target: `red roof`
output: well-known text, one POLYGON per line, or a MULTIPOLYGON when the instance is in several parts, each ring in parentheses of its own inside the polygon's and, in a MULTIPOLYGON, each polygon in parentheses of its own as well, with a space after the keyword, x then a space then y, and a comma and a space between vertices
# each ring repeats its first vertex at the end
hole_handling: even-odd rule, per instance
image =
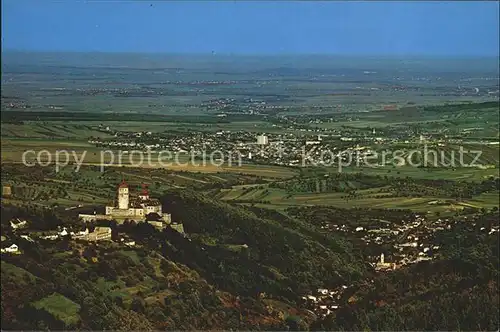
POLYGON ((147 195, 145 196, 149 195, 148 191, 147 186, 146 184, 142 184, 142 195, 147 195))
POLYGON ((119 186, 118 188, 128 188, 128 184, 124 181, 126 180, 122 180, 122 181, 119 186))

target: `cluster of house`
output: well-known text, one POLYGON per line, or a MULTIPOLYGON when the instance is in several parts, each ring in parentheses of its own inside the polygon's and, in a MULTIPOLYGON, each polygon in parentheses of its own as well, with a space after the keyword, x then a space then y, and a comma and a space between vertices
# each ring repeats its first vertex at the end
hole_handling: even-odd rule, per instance
MULTIPOLYGON (((396 225, 391 229, 381 229, 366 235, 362 239, 367 243, 371 243, 380 244, 389 242, 393 244, 393 251, 390 253, 392 262, 385 262, 383 252, 379 261, 372 263, 376 271, 384 271, 394 269, 411 264, 426 260, 431 260, 435 257, 435 253, 440 247, 432 244, 432 233, 439 229, 438 227, 430 228, 425 222, 424 218, 417 215, 413 221, 409 223, 400 225, 396 225)), ((450 225, 445 225, 446 228, 450 228, 450 225)))
MULTIPOLYGON (((441 231, 447 229, 451 229, 456 220, 444 219, 438 219, 433 221, 427 220, 422 216, 416 214, 413 219, 409 221, 401 220, 401 223, 394 223, 389 226, 383 227, 350 227, 346 225, 335 225, 333 224, 323 225, 322 228, 334 231, 349 233, 353 236, 361 240, 368 245, 373 245, 392 244, 392 250, 377 256, 370 257, 370 264, 378 272, 393 270, 411 264, 434 259, 441 246, 434 243, 434 232, 441 231)), ((498 226, 492 225, 488 226, 478 227, 479 231, 486 232, 490 235, 495 234, 498 230, 498 226)), ((467 220, 467 216, 464 216, 464 220, 467 220)))
MULTIPOLYGON (((130 200, 129 195, 128 185, 123 181, 118 187, 117 205, 110 205, 105 207, 105 214, 79 214, 80 219, 85 222, 100 220, 115 220, 120 223, 129 220, 147 222, 159 230, 169 227, 184 235, 184 228, 182 223, 178 223, 172 222, 170 214, 162 212, 162 207, 160 202, 156 199, 150 198, 148 191, 144 188, 140 194, 130 200)), ((68 236, 76 240, 92 241, 92 242, 112 240, 112 228, 105 226, 97 226, 91 232, 88 226, 85 230, 76 232, 68 232, 67 228, 63 228, 58 231, 54 231, 47 234, 37 236, 38 238, 46 240, 56 240, 68 236)), ((9 221, 13 231, 20 230, 28 226, 27 220, 16 218, 9 221)), ((1 253, 21 253, 17 244, 12 244, 9 246, 1 249, 1 253)), ((127 246, 135 246, 135 241, 125 240, 122 237, 121 242, 127 246)), ((28 234, 23 234, 19 237, 31 242, 35 242, 28 234)))
MULTIPOLYGON (((315 164, 323 162, 323 151, 334 151, 338 148, 336 143, 332 145, 322 138, 337 139, 344 141, 353 141, 355 139, 338 135, 324 135, 325 129, 319 130, 315 129, 297 128, 293 126, 287 129, 296 129, 300 134, 291 133, 283 134, 260 134, 256 136, 253 132, 243 131, 221 131, 213 133, 197 132, 175 137, 165 137, 160 134, 148 132, 116 132, 115 137, 106 139, 98 138, 90 138, 88 142, 99 147, 122 148, 121 152, 126 158, 132 150, 149 151, 157 154, 160 159, 159 151, 169 151, 173 153, 182 153, 202 157, 204 153, 211 153, 211 151, 231 151, 233 159, 244 160, 248 161, 258 159, 259 162, 282 165, 293 166, 299 165, 302 160, 304 146, 308 146, 308 160, 315 164), (147 135, 147 140, 143 139, 147 135)), ((353 142, 352 148, 342 151, 342 155, 335 156, 339 158, 347 158, 347 153, 356 154, 361 161, 364 155, 369 155, 373 152, 368 150, 360 152, 353 142)))
POLYGON ((49 235, 41 238, 49 239, 54 240, 60 237, 69 236, 73 239, 76 239, 88 241, 94 241, 111 240, 112 232, 111 227, 101 226, 96 226, 92 232, 89 231, 89 228, 87 228, 83 231, 76 232, 68 232, 66 228, 63 228, 63 230, 57 234, 53 235, 49 235))
MULTIPOLYGON (((432 234, 441 230, 450 229, 456 221, 448 219, 438 219, 434 221, 425 220, 423 216, 415 215, 413 219, 409 222, 402 221, 402 224, 394 224, 393 228, 381 228, 367 229, 361 226, 351 227, 344 225, 328 225, 328 229, 342 232, 351 233, 361 238, 367 243, 393 243, 394 252, 390 253, 390 262, 386 260, 384 252, 378 256, 372 257, 370 264, 374 267, 375 271, 382 272, 394 270, 403 266, 434 258, 434 254, 441 246, 433 244, 433 238, 432 234)), ((312 311, 319 316, 326 316, 330 314, 341 307, 343 303, 356 301, 355 297, 346 298, 345 291, 349 286, 343 285, 342 287, 333 290, 325 289, 318 289, 316 294, 308 295, 302 297, 306 308, 312 311)), ((485 225, 477 223, 473 220, 469 220, 464 216, 465 222, 469 222, 478 231, 493 235, 498 234, 499 228, 498 224, 485 225)))
POLYGON ((440 247, 432 244, 432 233, 439 230, 452 227, 445 221, 440 220, 435 224, 431 224, 425 220, 424 216, 416 215, 409 221, 402 220, 401 223, 394 223, 389 226, 382 227, 376 226, 367 227, 359 226, 354 227, 345 225, 328 224, 321 226, 324 229, 340 232, 349 233, 358 238, 368 245, 373 245, 392 244, 393 251, 383 253, 379 256, 374 256, 370 258, 370 263, 376 271, 384 271, 393 270, 406 265, 433 259, 435 253, 440 247), (390 257, 388 261, 384 255, 388 255, 390 257))
MULTIPOLYGON (((109 241, 112 237, 112 229, 109 227, 101 226, 97 226, 91 232, 88 227, 84 231, 74 232, 69 232, 65 226, 62 230, 49 234, 39 235, 35 238, 46 240, 57 240, 62 238, 68 236, 75 240, 80 240, 92 242, 103 241, 109 241)), ((13 244, 9 246, 1 249, 1 253, 9 253, 18 254, 21 252, 17 244, 13 244)), ((14 230, 22 228, 26 225, 26 221, 20 221, 17 219, 11 221, 11 225, 15 225, 14 230)), ((135 241, 122 239, 121 237, 121 242, 125 245, 131 247, 135 246, 135 241)), ((21 234, 20 237, 25 240, 31 242, 36 242, 29 234, 21 234)))
MULTIPOLYGON (((27 221, 19 218, 16 218, 9 221, 9 222, 13 230, 18 230, 27 227, 27 221)), ((1 253, 20 254, 21 252, 19 249, 18 245, 14 243, 9 246, 5 247, 2 247, 0 250, 1 253)), ((3 235, 2 238, 2 242, 3 242, 5 238, 3 235)), ((20 237, 24 237, 23 235, 20 237)))
POLYGON ((324 317, 330 314, 335 310, 339 309, 340 305, 340 301, 344 294, 344 293, 349 286, 343 285, 336 289, 331 289, 331 290, 324 288, 317 289, 316 294, 312 295, 301 296, 304 303, 305 307, 313 312, 317 315, 324 317))
MULTIPOLYGON (((260 162, 267 162, 273 164, 293 166, 299 165, 302 160, 304 146, 309 146, 306 163, 319 164, 323 163, 324 151, 338 151, 338 143, 330 141, 339 140, 343 142, 352 142, 352 146, 339 151, 335 158, 341 159, 356 158, 355 162, 364 162, 368 156, 372 156, 375 152, 367 147, 360 147, 357 143, 374 142, 378 144, 388 140, 394 143, 401 143, 400 132, 396 133, 399 137, 390 139, 382 136, 374 129, 370 132, 358 132, 352 135, 347 135, 345 130, 340 131, 332 129, 304 128, 292 121, 286 120, 289 129, 295 130, 300 133, 274 134, 270 135, 262 134, 255 136, 253 132, 243 131, 221 131, 214 133, 197 132, 175 137, 165 137, 160 134, 148 132, 116 132, 113 139, 90 138, 89 143, 102 147, 110 147, 123 149, 122 153, 126 154, 133 150, 145 150, 154 153, 161 151, 170 151, 176 153, 180 152, 190 154, 194 151, 205 152, 210 149, 214 151, 236 151, 242 160, 252 160, 258 158, 260 162)), ((282 127, 282 124, 272 124, 278 126, 282 127)), ((412 142, 405 139, 406 144, 412 142)))

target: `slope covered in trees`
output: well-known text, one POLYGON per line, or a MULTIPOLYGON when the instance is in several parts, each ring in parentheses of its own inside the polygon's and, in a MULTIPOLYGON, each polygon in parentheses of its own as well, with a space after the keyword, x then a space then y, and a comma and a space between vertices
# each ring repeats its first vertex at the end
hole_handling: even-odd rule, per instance
MULTIPOLYGON (((270 216, 258 215, 248 210, 215 201, 192 192, 184 191, 163 196, 164 208, 173 213, 173 220, 182 221, 189 237, 184 236, 170 229, 159 232, 146 223, 128 223, 117 226, 112 224, 114 232, 134 239, 139 246, 127 249, 122 243, 100 242, 96 245, 65 239, 53 241, 39 239, 35 244, 20 237, 10 230, 8 223, 2 222, 2 226, 9 234, 10 241, 17 243, 23 253, 19 255, 2 255, 2 329, 131 329, 140 330, 165 329, 287 329, 312 323, 311 314, 299 308, 297 301, 303 293, 325 285, 335 285, 360 279, 364 273, 365 266, 351 251, 349 244, 340 239, 328 239, 302 225, 302 229, 288 220, 274 220, 270 216)), ((47 227, 52 228, 67 222, 63 219, 37 211, 22 211, 17 208, 2 207, 3 220, 17 216, 38 221, 47 219, 47 227)))
POLYGON ((245 251, 232 257, 219 260, 216 253, 207 257, 212 263, 209 275, 222 278, 222 285, 228 285, 228 279, 239 280, 239 286, 235 286, 234 290, 254 293, 263 291, 295 300, 300 293, 320 287, 336 286, 357 280, 364 274, 364 263, 352 251, 351 245, 342 238, 336 238, 332 236, 328 239, 311 228, 304 227, 273 216, 258 215, 249 210, 216 201, 192 192, 183 191, 165 196, 163 202, 167 210, 171 211, 173 220, 183 221, 187 233, 194 235, 198 234, 215 239, 219 243, 249 246, 245 251), (218 271, 213 268, 221 264, 225 266, 218 271), (254 266, 256 270, 248 267, 254 266))
POLYGON ((379 274, 372 280, 360 284, 347 295, 348 305, 340 309, 333 315, 314 323, 311 329, 320 330, 471 330, 477 331, 497 330, 499 325, 498 305, 500 300, 499 295, 499 240, 497 235, 476 232, 473 228, 480 224, 487 224, 498 219, 498 212, 482 216, 474 223, 460 223, 450 231, 446 230, 437 235, 437 239, 445 248, 439 260, 421 263, 384 274, 379 274))
MULTIPOLYGON (((118 242, 100 242, 96 245, 64 238, 54 241, 39 239, 34 243, 19 236, 9 228, 6 218, 22 217, 44 225, 31 231, 44 231, 62 224, 76 228, 73 220, 39 211, 2 206, 2 232, 23 251, 21 255, 2 254, 1 283, 2 329, 9 330, 81 329, 85 330, 232 329, 282 330, 291 329, 338 330, 490 330, 498 327, 498 295, 499 247, 498 236, 479 231, 498 225, 498 210, 482 214, 436 233, 434 240, 443 249, 434 261, 422 262, 393 271, 375 274, 345 236, 320 232, 320 227, 311 220, 319 216, 297 214, 299 218, 260 208, 233 206, 193 192, 183 190, 166 194, 162 199, 165 210, 171 212, 173 220, 183 222, 188 237, 168 228, 160 232, 147 223, 127 222, 121 226, 111 222, 114 238, 124 236, 136 241, 137 246, 130 248, 118 242), (350 285, 340 301, 341 307, 325 318, 314 316, 303 307, 299 298, 320 288, 334 288, 344 284, 350 285)), ((335 213, 342 220, 366 217, 361 210, 344 210, 335 213)))

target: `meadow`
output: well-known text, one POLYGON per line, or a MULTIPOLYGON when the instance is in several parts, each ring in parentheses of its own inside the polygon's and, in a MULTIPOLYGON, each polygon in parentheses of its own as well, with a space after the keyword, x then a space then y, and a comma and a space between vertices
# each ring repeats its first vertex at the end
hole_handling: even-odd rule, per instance
POLYGON ((390 193, 372 189, 360 190, 355 198, 346 198, 345 193, 327 193, 291 194, 285 190, 275 189, 258 189, 257 186, 249 190, 247 186, 237 188, 221 190, 215 197, 225 201, 246 205, 252 205, 284 211, 287 208, 294 206, 330 206, 342 208, 371 208, 394 209, 407 209, 429 215, 431 217, 438 215, 442 216, 451 215, 464 209, 464 207, 469 207, 477 209, 485 208, 490 209, 498 206, 498 192, 485 193, 469 199, 457 200, 430 196, 422 197, 385 197, 390 193))

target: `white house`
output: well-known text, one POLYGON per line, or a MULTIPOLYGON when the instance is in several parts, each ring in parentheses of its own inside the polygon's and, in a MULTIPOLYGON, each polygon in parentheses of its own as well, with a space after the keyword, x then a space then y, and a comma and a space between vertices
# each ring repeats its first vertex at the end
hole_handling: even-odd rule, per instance
POLYGON ((328 293, 328 289, 318 289, 318 293, 322 294, 323 295, 327 295, 328 293))
POLYGON ((21 235, 20 237, 28 241, 33 242, 35 241, 27 235, 21 235))
POLYGON ((19 249, 17 245, 16 244, 12 244, 11 246, 6 248, 2 248, 1 251, 3 253, 18 253, 19 251, 19 249))
POLYGON ((58 234, 61 236, 65 236, 69 234, 67 231, 67 230, 64 226, 63 230, 58 234))
POLYGON ((18 218, 15 219, 10 221, 10 224, 13 229, 18 229, 26 227, 27 223, 27 221, 26 220, 22 220, 18 218))

